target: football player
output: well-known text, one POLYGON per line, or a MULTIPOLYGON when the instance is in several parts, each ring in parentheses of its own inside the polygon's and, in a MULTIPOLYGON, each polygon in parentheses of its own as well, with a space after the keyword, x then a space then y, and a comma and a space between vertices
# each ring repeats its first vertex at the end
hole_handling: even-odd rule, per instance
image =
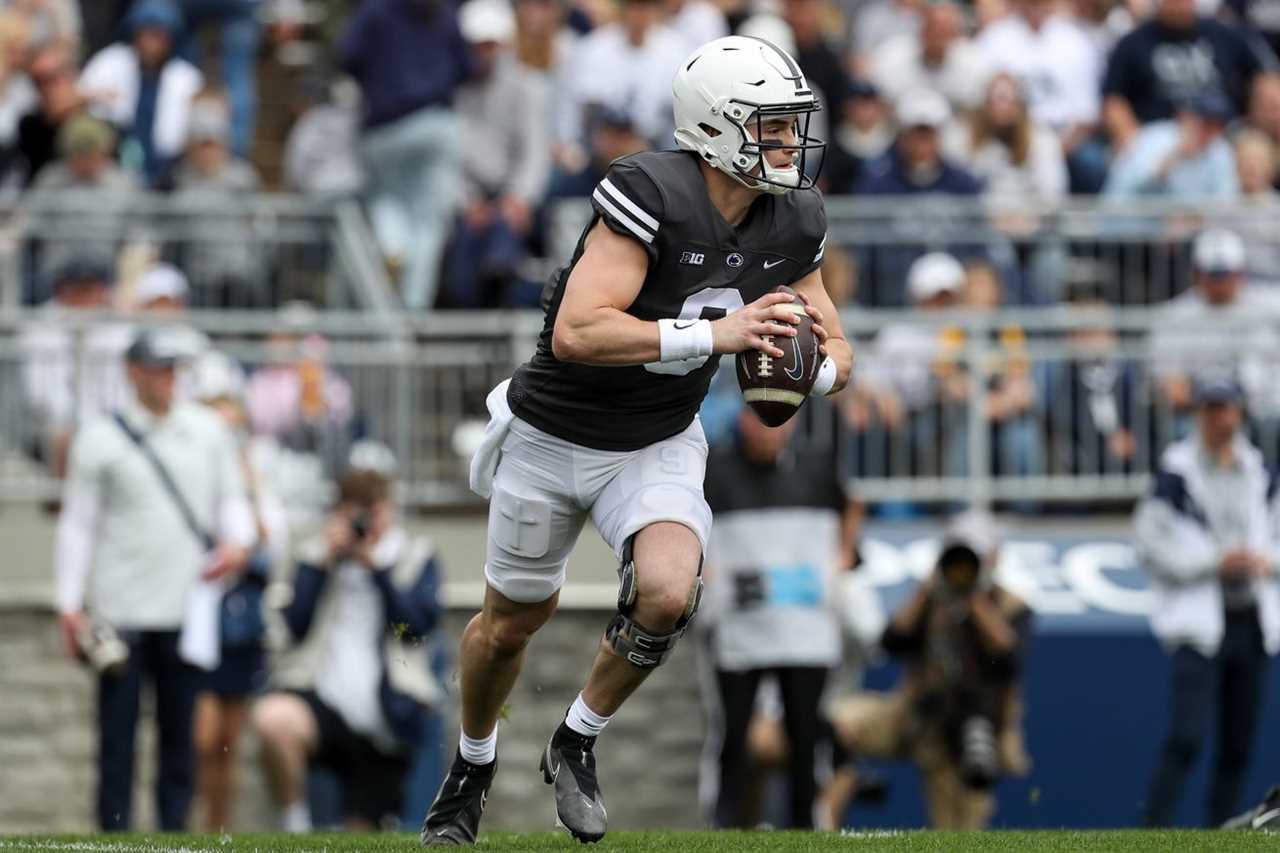
POLYGON ((854 357, 819 274, 826 240, 823 203, 806 168, 824 147, 808 135, 809 119, 820 107, 793 57, 764 40, 731 36, 706 43, 676 70, 673 86, 676 150, 643 153, 617 160, 591 195, 594 215, 557 279, 535 356, 489 396, 490 423, 471 470, 472 488, 490 500, 483 608, 468 624, 461 642, 461 735, 458 754, 423 824, 422 839, 426 845, 473 843, 496 766, 497 720, 519 671, 528 641, 554 612, 567 559, 588 514, 620 560, 620 595, 587 681, 542 753, 541 775, 554 789, 559 822, 583 843, 603 838, 608 821, 592 754, 597 737, 625 700, 671 652, 699 606, 702 556, 712 518, 702 491, 707 447, 697 413, 721 355, 754 349, 782 358, 777 341, 796 334, 790 294, 772 292, 781 284, 793 287, 813 320, 823 359, 813 393, 832 393, 847 383, 854 357))

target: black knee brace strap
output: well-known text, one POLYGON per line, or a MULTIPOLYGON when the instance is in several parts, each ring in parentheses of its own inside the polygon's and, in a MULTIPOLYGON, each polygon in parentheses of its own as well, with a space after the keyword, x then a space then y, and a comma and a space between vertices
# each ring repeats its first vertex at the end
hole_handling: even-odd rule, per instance
POLYGON ((619 570, 620 580, 618 610, 606 629, 605 637, 614 651, 638 668, 647 669, 655 668, 663 663, 687 628, 701 603, 703 586, 701 576, 702 567, 701 558, 696 579, 685 608, 675 627, 668 633, 652 632, 632 619, 638 592, 631 539, 624 545, 622 562, 619 570))

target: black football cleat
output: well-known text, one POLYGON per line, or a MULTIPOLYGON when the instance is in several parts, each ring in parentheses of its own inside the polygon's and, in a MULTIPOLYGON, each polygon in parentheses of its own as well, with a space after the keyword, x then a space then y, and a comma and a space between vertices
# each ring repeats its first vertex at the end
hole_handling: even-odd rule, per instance
POLYGON ((583 843, 596 843, 606 834, 607 814, 596 776, 593 749, 596 738, 578 734, 562 723, 549 741, 541 759, 540 766, 546 784, 554 785, 557 815, 557 824, 567 829, 574 838, 583 843))
POLYGON ((1268 792, 1262 803, 1224 823, 1221 828, 1228 830, 1256 830, 1270 832, 1280 832, 1280 786, 1274 786, 1268 792))
POLYGON ((489 789, 492 783, 497 761, 482 765, 470 764, 458 753, 425 819, 420 835, 422 846, 452 846, 473 845, 476 841, 480 819, 485 808, 489 789))

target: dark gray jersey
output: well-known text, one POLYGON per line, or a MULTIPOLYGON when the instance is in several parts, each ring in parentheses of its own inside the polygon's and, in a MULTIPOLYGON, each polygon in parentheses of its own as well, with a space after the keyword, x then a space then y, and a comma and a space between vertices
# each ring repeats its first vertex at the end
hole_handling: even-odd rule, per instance
POLYGON ((712 205, 695 156, 684 151, 645 152, 616 161, 592 194, 594 216, 579 240, 571 262, 557 272, 536 354, 515 372, 507 397, 513 413, 538 428, 582 446, 605 450, 633 451, 683 431, 695 416, 718 364, 718 356, 681 362, 618 367, 581 365, 557 360, 551 348, 552 331, 568 279, 583 252, 586 235, 599 220, 616 233, 640 242, 649 257, 648 271, 637 298, 626 312, 642 320, 720 318, 781 285, 792 284, 817 268, 823 257, 826 225, 822 199, 817 191, 795 191, 782 195, 760 194, 742 224, 732 228, 712 205))

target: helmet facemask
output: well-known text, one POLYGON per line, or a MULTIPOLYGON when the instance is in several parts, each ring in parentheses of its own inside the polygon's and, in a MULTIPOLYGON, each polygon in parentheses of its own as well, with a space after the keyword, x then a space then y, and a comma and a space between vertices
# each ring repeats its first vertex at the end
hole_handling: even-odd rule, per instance
POLYGON ((824 161, 825 143, 808 135, 812 114, 821 108, 815 99, 806 105, 783 104, 765 105, 733 100, 725 106, 723 114, 739 131, 742 140, 731 160, 732 176, 751 189, 777 194, 797 189, 809 189, 814 186, 824 161), (765 126, 777 118, 795 118, 795 139, 790 142, 766 139, 765 126), (793 152, 793 166, 780 168, 769 163, 767 151, 785 150, 793 152), (815 166, 809 152, 818 152, 815 166))

